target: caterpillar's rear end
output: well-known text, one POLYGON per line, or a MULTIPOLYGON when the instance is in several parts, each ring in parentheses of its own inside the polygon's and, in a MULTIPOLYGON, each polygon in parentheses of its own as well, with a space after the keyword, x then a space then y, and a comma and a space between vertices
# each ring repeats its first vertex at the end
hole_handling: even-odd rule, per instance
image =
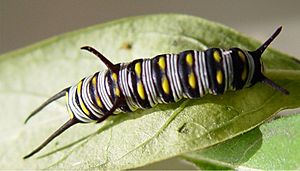
POLYGON ((280 26, 271 37, 260 47, 254 51, 247 51, 236 48, 232 48, 227 50, 219 48, 213 48, 203 51, 190 50, 182 52, 178 54, 162 54, 150 59, 141 59, 135 60, 129 63, 113 64, 100 53, 94 49, 88 46, 82 47, 82 49, 92 52, 109 68, 105 71, 96 73, 83 79, 77 84, 63 90, 52 97, 30 114, 25 123, 33 116, 50 103, 66 95, 68 110, 71 116, 69 121, 68 121, 54 133, 42 144, 24 158, 32 156, 43 148, 56 137, 70 127, 78 123, 86 123, 94 121, 101 122, 111 115, 121 113, 129 112, 141 109, 151 108, 160 103, 167 103, 176 102, 184 98, 189 98, 191 99, 203 97, 207 94, 220 95, 230 90, 233 91, 252 86, 258 82, 262 82, 270 85, 277 90, 288 95, 288 91, 279 86, 263 75, 261 70, 262 66, 260 59, 262 54, 267 47, 279 33, 282 30, 280 26))

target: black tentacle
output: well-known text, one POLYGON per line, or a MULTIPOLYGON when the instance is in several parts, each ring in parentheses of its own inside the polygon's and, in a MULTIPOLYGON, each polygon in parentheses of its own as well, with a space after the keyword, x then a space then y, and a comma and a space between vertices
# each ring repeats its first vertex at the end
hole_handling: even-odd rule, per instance
POLYGON ((55 138, 65 131, 66 130, 72 126, 80 122, 74 117, 75 118, 73 118, 69 120, 56 131, 48 138, 38 147, 30 153, 22 158, 25 159, 26 159, 32 156, 38 152, 42 149, 55 138))
POLYGON ((52 102, 66 95, 66 93, 69 89, 70 88, 65 88, 67 89, 64 89, 47 100, 45 102, 32 112, 30 114, 25 120, 24 123, 26 124, 29 120, 31 118, 39 112, 45 107, 52 102))
POLYGON ((86 50, 92 53, 98 57, 99 57, 99 58, 108 68, 114 72, 117 72, 118 70, 117 65, 115 65, 111 62, 103 55, 98 51, 92 47, 88 46, 84 46, 82 47, 81 48, 81 49, 86 50))

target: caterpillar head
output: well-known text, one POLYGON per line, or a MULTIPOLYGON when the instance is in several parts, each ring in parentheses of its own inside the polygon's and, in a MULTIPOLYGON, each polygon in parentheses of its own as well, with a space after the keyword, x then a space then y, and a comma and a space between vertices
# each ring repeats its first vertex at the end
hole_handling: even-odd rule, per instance
POLYGON ((282 26, 276 29, 276 30, 259 48, 254 51, 248 51, 248 52, 252 57, 254 61, 254 64, 255 68, 253 77, 251 82, 253 84, 257 82, 262 82, 269 85, 276 90, 281 92, 284 94, 288 95, 289 93, 287 90, 280 86, 275 83, 264 75, 263 74, 264 67, 262 61, 261 62, 261 57, 263 53, 273 40, 278 36, 282 29, 282 26))

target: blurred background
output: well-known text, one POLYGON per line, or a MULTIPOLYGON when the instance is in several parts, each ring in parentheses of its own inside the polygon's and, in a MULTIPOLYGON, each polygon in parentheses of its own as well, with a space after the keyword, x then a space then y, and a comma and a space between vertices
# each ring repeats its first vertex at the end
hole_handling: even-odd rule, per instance
POLYGON ((218 22, 231 27, 247 35, 263 41, 270 35, 277 26, 282 25, 284 29, 280 36, 271 46, 300 59, 300 32, 300 14, 299 9, 300 5, 300 1, 292 0, 279 1, 281 0, 265 1, 258 0, 244 1, 235 0, 227 1, 211 0, 207 1, 193 0, 186 1, 178 0, 153 0, 149 1, 135 0, 112 0, 108 1, 100 0, 53 0, 49 1, 43 0, 0 0, 0 54, 14 50, 55 35, 92 25, 130 16, 160 13, 182 13, 201 17, 210 20, 218 22))
MULTIPOLYGON (((31 44, 49 37, 89 26, 110 21, 116 19, 132 16, 149 14, 166 13, 179 13, 197 16, 226 25, 258 40, 263 41, 281 24, 284 28, 283 32, 271 46, 281 51, 300 59, 300 14, 299 9, 300 5, 300 1, 292 0, 288 0, 282 1, 278 0, 268 1, 255 0, 247 1, 233 0, 229 1, 211 0, 207 1, 193 0, 186 1, 180 0, 153 0, 149 1, 135 0, 112 0, 108 1, 100 0, 53 0, 49 1, 43 0, 0 0, 0 54, 2 54, 31 44)), ((193 167, 183 163, 178 159, 174 159, 141 168, 139 169, 193 169, 193 167)))

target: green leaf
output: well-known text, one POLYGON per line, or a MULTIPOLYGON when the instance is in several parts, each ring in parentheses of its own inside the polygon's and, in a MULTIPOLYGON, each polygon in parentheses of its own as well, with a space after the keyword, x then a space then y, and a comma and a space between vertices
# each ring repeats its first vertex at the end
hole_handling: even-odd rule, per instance
POLYGON ((185 159, 193 163, 201 169, 229 168, 234 169, 249 169, 272 170, 296 170, 300 168, 300 130, 300 114, 291 116, 278 119, 266 124, 261 125, 260 127, 225 142, 201 151, 189 153, 182 156, 185 159))
MULTIPOLYGON (((260 43, 244 36, 230 28, 198 18, 189 16, 172 14, 173 15, 158 15, 134 17, 94 26, 77 31, 58 36, 26 48, 0 56, 0 97, 1 105, 0 164, 2 169, 40 169, 44 168, 59 169, 127 169, 134 168, 189 152, 205 148, 224 141, 256 127, 281 109, 300 107, 300 66, 298 62, 286 55, 270 49, 264 54, 263 59, 266 65, 267 73, 274 81, 290 91, 290 96, 285 96, 262 84, 258 84, 245 90, 234 92, 229 92, 222 96, 207 96, 198 100, 188 100, 173 104, 163 105, 147 110, 139 110, 133 113, 120 115, 110 118, 102 124, 78 124, 67 131, 52 142, 35 157, 25 160, 21 158, 43 142, 48 136, 68 119, 65 103, 61 101, 55 102, 41 112, 26 125, 22 124, 30 112, 50 96, 64 88, 76 83, 83 77, 105 68, 97 58, 90 54, 79 50, 83 45, 90 45, 97 48, 114 63, 126 62, 143 57, 151 57, 163 53, 177 53, 183 50, 190 49, 204 50, 209 47, 219 47, 228 48, 234 46, 246 49, 252 50, 258 47, 260 43)), ((270 29, 270 33, 265 33, 267 37, 274 31, 270 29)))

